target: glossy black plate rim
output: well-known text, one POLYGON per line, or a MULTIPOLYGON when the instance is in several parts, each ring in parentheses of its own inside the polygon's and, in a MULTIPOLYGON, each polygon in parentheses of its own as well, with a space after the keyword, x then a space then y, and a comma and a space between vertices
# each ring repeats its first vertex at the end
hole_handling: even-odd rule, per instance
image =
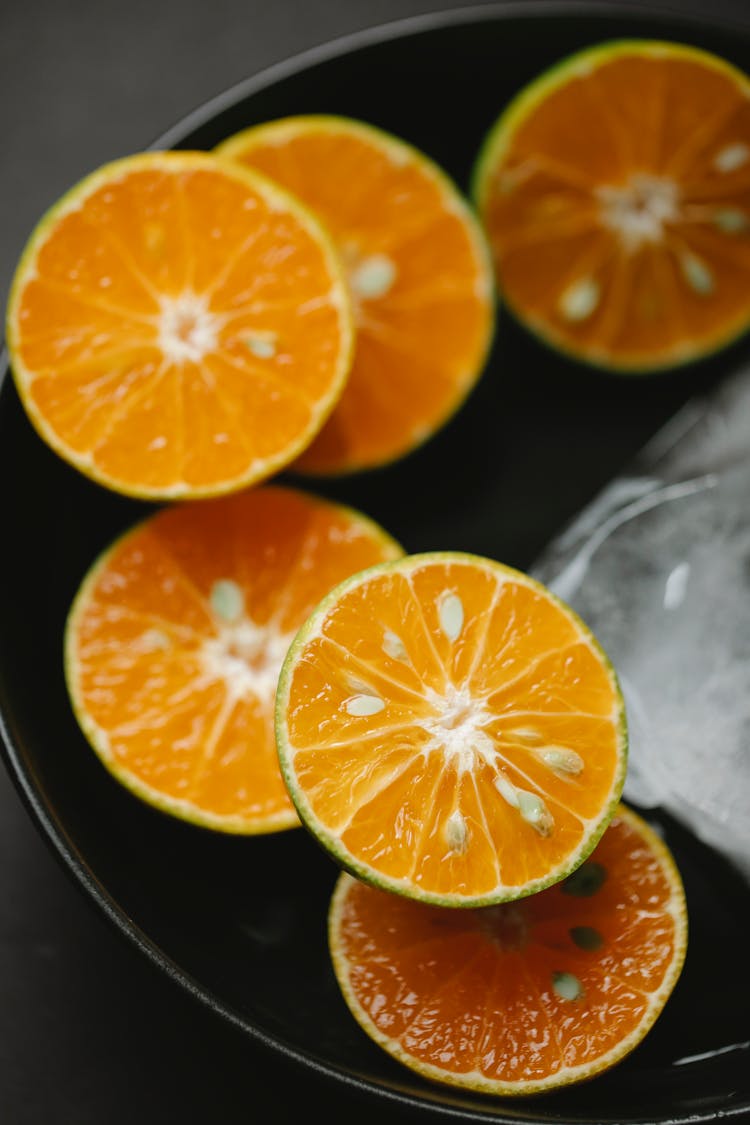
MULTIPOLYGON (((301 1065, 329 1082, 340 1082, 358 1092, 414 1110, 460 1120, 515 1125, 524 1119, 532 1125, 541 1119, 523 1111, 523 1099, 514 1099, 519 1111, 508 1116, 505 1106, 488 1104, 486 1111, 462 1102, 460 1090, 439 1086, 418 1096, 395 1083, 385 1084, 319 1059, 267 1033, 204 988, 139 927, 95 875, 73 843, 63 823, 43 797, 32 766, 25 759, 22 742, 7 721, 6 687, 0 680, 0 752, 19 796, 54 856, 90 904, 96 905, 115 931, 193 999, 263 1047, 301 1065)), ((577 18, 667 20, 695 32, 720 29, 750 42, 749 27, 723 16, 715 20, 667 4, 617 3, 578 0, 563 4, 555 0, 496 0, 492 2, 405 17, 346 34, 281 60, 237 83, 192 110, 143 148, 152 152, 180 147, 185 138, 228 108, 276 83, 317 65, 365 48, 452 26, 528 18, 577 18)), ((746 1116, 749 1107, 738 1105, 718 1111, 696 1109, 687 1114, 623 1119, 622 1125, 688 1125, 746 1116)), ((10 377, 7 349, 0 351, 0 394, 10 377)))

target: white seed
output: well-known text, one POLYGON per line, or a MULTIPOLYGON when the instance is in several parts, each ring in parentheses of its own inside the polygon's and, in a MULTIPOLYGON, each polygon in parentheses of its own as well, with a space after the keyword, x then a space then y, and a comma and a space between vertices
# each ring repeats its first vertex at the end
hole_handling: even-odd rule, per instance
POLYGON ((460 634, 464 623, 464 608, 461 600, 456 594, 447 594, 441 600, 439 606, 439 619, 441 628, 450 641, 455 641, 460 634))
POLYGON ((590 277, 585 277, 578 280, 563 291, 558 302, 558 308, 564 318, 569 321, 578 322, 587 319, 594 311, 599 303, 600 295, 600 287, 597 281, 590 277))
POLYGON ((382 647, 385 653, 393 659, 404 661, 409 659, 407 650, 402 640, 397 634, 387 628, 384 632, 382 647))
POLYGON ((213 583, 210 594, 210 602, 212 610, 218 617, 227 622, 237 621, 244 614, 244 595, 242 590, 235 581, 227 579, 221 579, 213 583))
POLYGON ((245 338, 245 342, 248 348, 256 357, 264 359, 272 358, 276 353, 276 343, 274 337, 267 335, 254 335, 250 334, 245 338))
POLYGON ((445 822, 444 831, 444 837, 451 851, 461 853, 465 852, 468 839, 468 828, 464 817, 459 810, 454 810, 445 822))
POLYGON ((715 226, 721 231, 728 234, 741 233, 747 230, 750 226, 750 220, 745 212, 737 208, 723 208, 714 212, 712 219, 715 226))
POLYGON ((665 585, 663 601, 664 608, 668 610, 677 610, 683 602, 686 594, 690 570, 690 564, 684 560, 671 570, 666 580, 665 585))
POLYGON ((726 146, 717 153, 713 162, 714 168, 721 173, 728 173, 736 170, 743 166, 750 158, 750 147, 743 142, 737 142, 726 146))
POLYGON ((683 275, 689 286, 697 293, 703 296, 712 294, 714 287, 714 279, 710 270, 700 258, 692 253, 686 252, 680 257, 680 264, 683 275))
POLYGON ((584 761, 578 753, 566 747, 550 746, 545 749, 541 756, 544 763, 555 773, 573 776, 579 775, 584 767, 584 761))
POLYGON ((554 820, 545 803, 538 795, 521 789, 517 789, 518 805, 522 818, 542 836, 549 836, 554 826, 554 820))
POLYGON ((494 781, 494 785, 501 795, 512 808, 519 808, 518 792, 515 786, 502 774, 498 774, 494 781))
POLYGON ((396 277, 396 267, 392 260, 384 255, 376 254, 362 260, 352 273, 350 279, 352 288, 357 296, 366 299, 382 297, 391 289, 396 277))
POLYGON ((578 1000, 583 994, 583 987, 580 981, 574 974, 567 972, 555 972, 553 975, 553 989, 558 996, 562 999, 569 1000, 578 1000))
POLYGON ((347 700, 344 706, 347 712, 354 717, 365 717, 374 715, 384 710, 385 706, 385 702, 380 697, 368 694, 358 694, 347 700))

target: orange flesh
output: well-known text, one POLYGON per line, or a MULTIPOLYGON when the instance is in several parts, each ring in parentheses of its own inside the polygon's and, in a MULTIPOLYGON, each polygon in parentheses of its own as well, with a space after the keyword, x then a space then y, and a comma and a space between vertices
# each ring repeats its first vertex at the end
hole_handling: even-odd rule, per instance
POLYGON ((206 154, 164 153, 121 162, 107 175, 92 178, 86 193, 43 223, 31 261, 23 260, 10 312, 9 327, 14 374, 33 421, 56 449, 85 472, 119 490, 140 495, 189 496, 228 491, 264 477, 291 460, 319 428, 338 395, 349 364, 350 330, 345 289, 330 249, 313 226, 262 181, 206 154))
POLYGON ((479 206, 493 250, 500 287, 517 314, 550 341, 591 360, 625 368, 669 365, 718 347, 745 329, 750 321, 750 81, 704 53, 615 46, 559 80, 559 84, 508 115, 507 132, 500 127, 494 154, 490 140, 486 166, 480 171, 479 206))
POLYGON ((356 583, 335 600, 297 651, 284 696, 285 732, 291 785, 344 860, 366 878, 387 880, 391 889, 467 900, 477 896, 515 897, 565 869, 607 815, 623 781, 624 718, 619 691, 605 657, 579 623, 539 585, 506 567, 439 560, 389 569, 356 583), (446 633, 445 598, 459 601, 464 619, 455 640, 446 633), (519 792, 542 800, 548 819, 538 820, 512 803, 519 792), (359 698, 376 699, 377 714, 358 715, 359 698), (562 752, 576 770, 561 771, 555 757, 562 752))
POLYGON ((644 1035, 663 1006, 683 963, 686 933, 684 896, 677 871, 662 845, 635 815, 621 807, 592 855, 571 878, 519 902, 466 912, 425 905, 381 891, 343 875, 335 893, 330 922, 331 948, 339 980, 359 1022, 383 1047, 413 1069, 430 1068, 428 1076, 449 1083, 509 1087, 497 1092, 524 1093, 524 1085, 558 1085, 595 1072, 617 1060, 644 1035))
POLYGON ((480 373, 492 329, 491 267, 466 212, 458 207, 454 193, 421 157, 403 145, 348 121, 301 118, 283 121, 241 133, 218 148, 229 157, 264 173, 297 195, 323 220, 337 244, 352 283, 357 323, 357 343, 352 373, 340 401, 321 432, 295 463, 304 472, 331 473, 374 466, 400 457, 433 433, 455 410, 480 373), (357 289, 358 270, 384 260, 394 276, 383 292, 367 296, 357 289))
POLYGON ((146 788, 146 799, 178 801, 186 818, 215 818, 217 827, 250 832, 297 825, 298 821, 279 772, 272 717, 278 671, 292 636, 319 599, 338 581, 367 565, 397 556, 401 549, 378 528, 356 513, 289 489, 268 486, 229 497, 161 510, 122 538, 96 567, 84 586, 71 618, 67 668, 74 707, 100 754, 127 783, 146 788))

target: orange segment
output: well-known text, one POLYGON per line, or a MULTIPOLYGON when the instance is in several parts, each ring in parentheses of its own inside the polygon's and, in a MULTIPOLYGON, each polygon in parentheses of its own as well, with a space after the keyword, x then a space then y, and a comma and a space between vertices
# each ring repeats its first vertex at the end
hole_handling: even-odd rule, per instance
POLYGON ((291 638, 320 598, 345 577, 375 563, 400 556, 401 548, 377 525, 356 511, 286 487, 266 486, 225 497, 162 509, 125 534, 96 562, 82 584, 68 617, 64 665, 71 701, 81 727, 106 768, 139 797, 163 811, 216 830, 250 835, 295 827, 299 822, 279 771, 273 728, 273 705, 279 669, 291 638))
POLYGON ((531 331, 580 359, 613 370, 644 372, 695 360, 727 344, 750 326, 750 79, 719 57, 682 44, 636 40, 607 43, 577 53, 532 82, 511 102, 487 136, 474 174, 474 196, 491 244, 499 288, 509 307, 531 331))
POLYGON ((348 270, 357 323, 357 345, 351 376, 341 400, 324 428, 294 464, 302 472, 332 474, 374 467, 405 455, 447 423, 479 377, 491 339, 494 319, 492 269, 480 227, 453 182, 423 154, 400 139, 361 122, 333 116, 301 116, 278 120, 245 130, 218 145, 218 152, 248 167, 258 169, 305 201, 330 230, 348 270))
POLYGON ((322 601, 295 638, 283 665, 277 697, 276 733, 283 775, 303 822, 335 859, 362 879, 408 897, 450 906, 478 906, 526 896, 564 877, 589 854, 611 817, 622 789, 626 760, 625 711, 616 674, 585 623, 536 580, 494 561, 455 552, 433 552, 379 565, 342 583, 322 601))
POLYGON ((350 369, 354 332, 347 284, 335 251, 320 223, 293 198, 258 174, 209 153, 167 152, 131 156, 103 167, 78 184, 39 223, 16 270, 8 308, 8 340, 12 370, 23 404, 40 435, 67 461, 108 488, 146 498, 195 498, 230 492, 266 478, 292 461, 319 430, 341 393, 350 369))
POLYGON ((687 941, 686 903, 679 873, 669 850, 641 818, 621 805, 593 854, 569 879, 520 902, 470 911, 457 911, 424 904, 386 893, 342 873, 336 885, 329 910, 329 945, 337 980, 353 1016, 376 1044, 405 1066, 434 1082, 500 1095, 532 1095, 587 1079, 613 1066, 638 1045, 660 1015, 682 971, 687 941))

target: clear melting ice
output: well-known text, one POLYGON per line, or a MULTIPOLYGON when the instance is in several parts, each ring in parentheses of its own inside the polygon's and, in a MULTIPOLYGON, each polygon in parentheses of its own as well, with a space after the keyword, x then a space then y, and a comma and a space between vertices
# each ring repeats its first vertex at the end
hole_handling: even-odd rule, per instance
POLYGON ((690 401, 644 450, 627 474, 613 481, 550 545, 531 571, 576 610, 593 630, 615 666, 625 695, 630 734, 630 756, 624 796, 640 806, 665 808, 723 854, 750 880, 750 371, 750 367, 732 376, 706 399, 690 401))

